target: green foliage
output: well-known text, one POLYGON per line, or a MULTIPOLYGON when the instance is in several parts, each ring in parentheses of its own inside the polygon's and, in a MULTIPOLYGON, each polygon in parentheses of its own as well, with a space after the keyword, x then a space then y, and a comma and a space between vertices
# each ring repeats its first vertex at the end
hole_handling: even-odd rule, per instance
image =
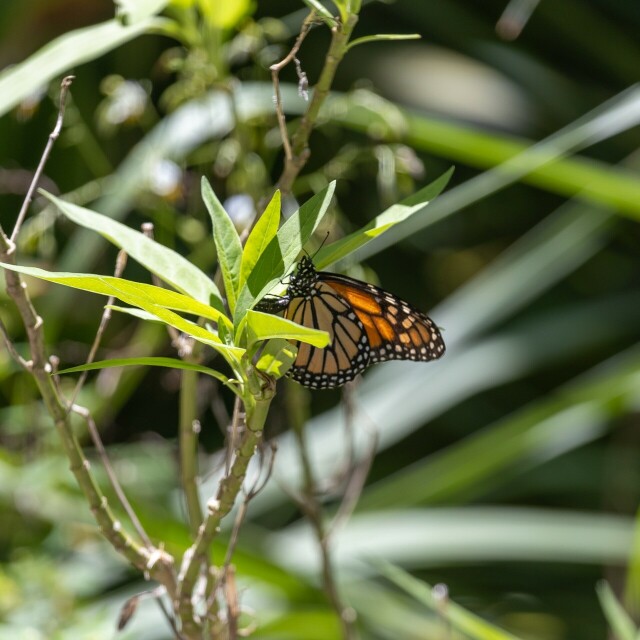
MULTIPOLYGON (((272 378, 282 377, 296 356, 289 337, 320 343, 327 338, 251 310, 290 271, 304 246, 313 253, 329 228, 331 241, 314 256, 317 266, 376 281, 427 311, 443 329, 449 352, 438 364, 389 363, 369 370, 347 406, 334 406, 335 394, 293 393, 281 382, 266 433, 278 448, 272 480, 249 506, 233 560, 243 608, 242 624, 257 624, 254 637, 339 638, 339 627, 318 586, 317 543, 289 497, 304 485, 295 437, 286 431, 301 415, 312 467, 322 488, 327 517, 339 516, 331 541, 341 595, 357 611, 362 640, 426 637, 509 637, 555 640, 637 637, 639 548, 637 544, 637 422, 640 326, 636 234, 640 197, 636 173, 638 18, 621 3, 539 3, 520 38, 506 44, 495 35, 496 11, 467 1, 368 3, 334 85, 310 142, 311 159, 292 191, 301 208, 280 225, 281 210, 297 209, 289 196, 275 194, 253 231, 231 209, 234 195, 264 203, 278 178, 282 161, 269 67, 288 52, 309 7, 321 18, 296 55, 313 88, 326 51, 327 31, 359 3, 306 0, 280 14, 268 3, 209 3, 192 0, 119 2, 115 19, 72 31, 54 3, 8 3, 0 9, 3 60, 18 63, 0 73, 2 227, 14 218, 24 170, 32 171, 55 118, 55 104, 32 95, 68 72, 77 76, 61 137, 45 171, 50 200, 37 199, 19 240, 17 257, 46 329, 50 351, 61 359, 60 387, 72 398, 71 371, 94 370, 78 399, 92 408, 118 476, 152 538, 178 556, 192 544, 177 483, 175 432, 178 377, 184 372, 201 373, 197 389, 201 423, 202 504, 215 493, 225 422, 249 362, 272 378), (141 118, 112 123, 110 138, 95 123, 106 73, 146 86, 149 102, 141 118), (80 368, 95 334, 100 308, 84 290, 120 299, 94 364, 80 368), (165 324, 202 341, 202 364, 172 360, 165 324), (360 501, 348 523, 337 494, 351 494, 373 448, 377 454, 360 501), (214 237, 198 191, 203 173, 215 187, 214 237), (114 279, 110 243, 135 259, 122 279, 114 279), (179 175, 174 193, 157 190, 158 177, 168 162, 179 175), (385 33, 420 32, 421 42, 375 42, 385 33), (597 582, 628 567, 624 593, 608 586, 597 582), (427 583, 447 582, 451 600, 435 600, 427 583), (336 484, 353 458, 361 463, 352 484, 336 484), (141 219, 154 221, 157 243, 137 232, 141 219), (138 264, 162 279, 168 289, 150 286, 138 264), (374 560, 380 557, 419 574, 426 582, 374 560), (228 309, 211 276, 219 267, 227 301, 228 309), (77 225, 56 224, 58 211, 77 225), (22 41, 37 52, 23 60, 22 41), (236 232, 249 238, 239 253, 236 232), (364 270, 353 263, 376 256, 364 270)), ((147 588, 102 542, 31 382, 0 348, 0 637, 110 638, 123 601, 147 588)), ((122 638, 157 640, 167 624, 152 599, 144 599, 122 638)), ((281 94, 290 134, 307 108, 291 66, 281 76, 281 94)), ((13 305, 1 299, 0 315, 19 352, 30 358, 13 305)), ((101 486, 109 485, 79 420, 75 425, 101 486)), ((217 562, 225 555, 233 514, 212 551, 217 562)))

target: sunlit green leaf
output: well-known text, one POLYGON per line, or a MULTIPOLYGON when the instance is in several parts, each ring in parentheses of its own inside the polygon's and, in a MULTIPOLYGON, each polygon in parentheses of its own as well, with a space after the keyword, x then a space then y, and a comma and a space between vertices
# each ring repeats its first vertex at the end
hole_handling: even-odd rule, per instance
POLYGON ((237 326, 244 313, 262 296, 270 290, 291 268, 306 243, 312 235, 329 207, 335 188, 335 182, 331 182, 328 186, 302 205, 282 226, 261 255, 240 293, 234 319, 237 326))
POLYGON ((218 0, 198 0, 199 7, 203 15, 209 24, 218 29, 229 29, 235 27, 240 21, 251 13, 254 5, 250 0, 234 0, 231 2, 221 2, 218 0))
POLYGON ((305 327, 289 320, 275 315, 249 310, 246 315, 247 320, 246 324, 248 335, 248 341, 249 347, 256 342, 276 338, 281 338, 301 341, 321 348, 330 344, 329 334, 324 331, 305 327))
POLYGON ((393 205, 361 229, 319 250, 314 258, 314 262, 318 268, 322 269, 347 256, 360 247, 366 244, 390 228, 408 218, 416 212, 420 212, 435 198, 444 190, 453 173, 453 167, 433 182, 399 203, 393 205))
POLYGON ((205 317, 215 319, 221 317, 217 311, 185 296, 149 285, 106 276, 67 274, 49 272, 36 268, 18 266, 0 263, 2 267, 41 279, 92 292, 114 297, 126 303, 140 308, 152 314, 164 322, 213 347, 227 357, 240 357, 244 350, 224 345, 216 334, 201 327, 183 318, 168 308, 172 308, 200 315, 208 313, 205 317))
POLYGON ((97 370, 116 367, 131 366, 154 366, 172 368, 198 372, 215 378, 237 394, 237 389, 229 380, 226 376, 217 371, 207 367, 187 362, 177 359, 165 357, 137 357, 133 358, 117 358, 109 360, 99 361, 73 367, 67 368, 58 372, 60 374, 66 374, 85 371, 97 370))
POLYGON ((120 248, 124 249, 128 256, 132 257, 165 282, 205 304, 215 303, 219 314, 223 308, 220 293, 212 280, 195 266, 178 253, 148 238, 144 234, 108 217, 90 210, 64 201, 42 190, 43 195, 56 205, 63 214, 77 224, 95 231, 120 248))
POLYGON ((228 214, 225 210, 204 175, 202 181, 202 196, 211 217, 213 228, 213 234, 216 246, 218 260, 225 285, 225 291, 230 310, 234 311, 236 303, 237 290, 240 277, 242 254, 242 246, 237 232, 228 214))
POLYGON ((263 252, 276 235, 278 230, 280 220, 281 198, 280 191, 276 190, 271 200, 256 223, 248 238, 243 251, 240 278, 238 289, 241 289, 249 275, 255 266, 263 252))
POLYGON ((276 378, 282 377, 294 362, 297 354, 297 350, 288 340, 280 339, 272 339, 267 342, 265 347, 262 351, 256 364, 256 368, 261 371, 276 378))

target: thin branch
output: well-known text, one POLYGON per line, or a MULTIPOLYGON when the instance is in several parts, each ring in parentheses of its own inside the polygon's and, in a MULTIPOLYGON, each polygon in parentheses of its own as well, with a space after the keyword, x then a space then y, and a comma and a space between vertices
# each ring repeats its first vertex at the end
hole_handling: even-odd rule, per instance
POLYGON ((30 373, 32 366, 32 361, 27 361, 18 353, 9 336, 6 328, 2 320, 0 318, 0 333, 2 334, 3 340, 8 351, 8 352, 19 365, 24 369, 30 373))
POLYGON ((313 529, 319 546, 322 564, 322 578, 324 590, 327 597, 338 617, 341 625, 343 638, 347 640, 353 640, 357 637, 355 625, 355 613, 352 608, 344 605, 340 596, 335 578, 329 537, 325 526, 323 509, 318 499, 316 482, 314 476, 310 458, 308 454, 303 428, 293 430, 296 435, 305 481, 304 492, 302 501, 303 505, 303 510, 313 529))
MULTIPOLYGON (((340 22, 331 29, 332 38, 319 79, 314 89, 312 98, 290 142, 282 125, 284 117, 281 103, 278 99, 279 87, 276 87, 276 110, 285 147, 285 165, 276 187, 285 193, 290 192, 297 177, 302 169, 307 163, 310 153, 308 145, 311 133, 316 124, 320 110, 325 100, 328 95, 338 67, 348 49, 349 40, 358 19, 359 3, 354 3, 355 8, 349 13, 344 22, 340 22), (287 143, 291 147, 287 154, 287 143)), ((293 58, 297 52, 293 50, 293 58)))
POLYGON ((129 517, 140 537, 148 548, 152 549, 153 545, 126 496, 111 464, 94 420, 88 409, 73 404, 71 407, 72 412, 80 416, 86 421, 90 435, 107 473, 111 484, 119 500, 129 517))
POLYGON ((75 77, 71 75, 65 77, 61 83, 59 101, 59 108, 55 126, 49 138, 24 200, 10 238, 11 242, 15 243, 18 234, 25 218, 45 165, 55 142, 59 136, 63 124, 66 101, 68 91, 75 77))
MULTIPOLYGON (((8 294, 16 304, 26 330, 31 352, 32 363, 31 372, 46 406, 61 437, 65 452, 70 461, 70 468, 86 498, 101 530, 110 543, 134 566, 143 571, 149 572, 152 577, 166 586, 169 592, 173 592, 175 585, 171 558, 167 555, 141 547, 123 528, 110 509, 106 498, 99 488, 91 472, 91 465, 86 458, 74 433, 66 404, 60 394, 51 375, 51 366, 45 354, 43 324, 42 318, 36 313, 26 287, 18 273, 5 269, 8 294)), ((15 265, 15 246, 0 228, 0 259, 15 265)))
MULTIPOLYGON (((185 498, 190 529, 191 533, 194 538, 203 519, 203 515, 198 488, 198 436, 200 432, 200 423, 198 419, 197 398, 198 373, 194 371, 182 370, 181 377, 179 403, 179 450, 181 482, 185 498)), ((184 335, 170 325, 166 325, 173 346, 177 351, 180 358, 188 362, 197 363, 199 359, 199 350, 192 339, 184 335)), ((154 236, 154 225, 150 222, 144 222, 141 228, 144 235, 153 240, 154 236)), ((164 287, 164 283, 152 272, 152 280, 155 286, 164 287)))
POLYGON ((251 372, 255 378, 249 378, 249 384, 252 389, 250 400, 251 404, 245 407, 246 413, 241 437, 228 473, 219 484, 216 496, 207 503, 208 512, 198 531, 198 535, 195 542, 184 554, 178 578, 178 587, 176 607, 185 626, 183 630, 186 634, 198 632, 199 624, 193 606, 192 595, 202 566, 207 564, 211 545, 220 530, 220 524, 223 518, 229 514, 243 485, 249 463, 262 439, 264 426, 271 401, 275 392, 273 381, 269 379, 269 386, 263 387, 256 372, 251 372))
MULTIPOLYGON (((123 528, 110 509, 106 496, 102 493, 93 476, 90 463, 85 456, 75 435, 67 406, 56 385, 54 377, 50 375, 52 369, 46 355, 42 317, 38 315, 31 301, 27 288, 20 275, 13 271, 5 270, 6 289, 9 296, 15 303, 26 331, 31 355, 30 372, 59 434, 73 474, 86 499, 100 529, 112 546, 118 551, 135 567, 143 571, 145 576, 155 579, 167 588, 168 593, 174 593, 176 585, 172 557, 159 549, 148 549, 139 545, 123 528)), ((31 188, 26 196, 13 233, 18 233, 37 182, 53 143, 62 125, 63 109, 61 107, 57 125, 43 154, 31 188)), ((14 239, 8 237, 0 225, 0 260, 10 264, 16 264, 14 239)), ((61 105, 64 105, 64 98, 73 77, 67 77, 61 84, 61 105)))
MULTIPOLYGON (((283 143, 286 158, 289 162, 293 159, 292 151, 287 131, 286 123, 286 119, 283 108, 280 89, 279 74, 282 69, 291 62, 295 60, 299 78, 301 79, 301 73, 300 64, 296 56, 303 42, 316 19, 316 15, 315 11, 311 11, 303 23, 299 34, 291 50, 281 61, 270 66, 274 91, 274 98, 276 109, 276 113, 283 143)), ((306 81, 306 75, 304 77, 306 81)))
POLYGON ((238 636, 238 620, 240 613, 234 567, 230 565, 225 568, 225 576, 224 580, 225 588, 225 597, 227 604, 227 631, 229 640, 237 640, 238 636))
POLYGON ((239 536, 239 532, 247 512, 250 501, 261 492, 272 475, 277 447, 275 443, 270 443, 270 449, 271 453, 265 475, 262 480, 258 477, 253 487, 247 492, 243 501, 238 510, 228 545, 223 566, 223 576, 231 562, 239 536))
POLYGON ((355 466, 350 477, 338 510, 331 523, 327 528, 327 537, 333 537, 338 530, 347 522, 353 512, 361 495, 377 450, 378 438, 378 434, 375 430, 372 435, 370 444, 366 454, 362 461, 355 466))

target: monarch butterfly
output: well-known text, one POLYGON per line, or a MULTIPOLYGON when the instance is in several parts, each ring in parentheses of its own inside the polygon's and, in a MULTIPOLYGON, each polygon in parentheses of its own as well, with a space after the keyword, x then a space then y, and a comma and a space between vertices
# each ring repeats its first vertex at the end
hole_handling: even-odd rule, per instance
POLYGON ((300 261, 283 297, 278 299, 264 299, 256 306, 257 310, 274 313, 283 312, 286 318, 304 326, 328 331, 332 343, 323 349, 295 341, 298 350, 296 360, 287 375, 306 387, 325 389, 339 387, 351 380, 371 364, 395 359, 404 360, 427 361, 440 358, 445 353, 445 345, 439 330, 430 318, 390 293, 372 285, 346 276, 316 270, 311 258, 305 256, 300 261))

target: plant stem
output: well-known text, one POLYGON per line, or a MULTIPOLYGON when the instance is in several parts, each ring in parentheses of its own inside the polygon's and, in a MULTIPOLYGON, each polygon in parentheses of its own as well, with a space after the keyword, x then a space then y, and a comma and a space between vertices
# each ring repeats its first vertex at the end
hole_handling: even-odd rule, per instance
POLYGON ((197 458, 198 449, 197 408, 197 388, 198 374, 194 371, 183 370, 181 373, 180 402, 179 447, 181 481, 186 501, 190 530, 193 537, 197 536, 199 527, 203 520, 203 516, 196 479, 198 471, 197 458))
POLYGON ((322 580, 325 593, 331 605, 339 619, 344 640, 354 640, 358 635, 354 624, 355 616, 353 610, 342 602, 336 582, 330 547, 330 532, 325 523, 325 515, 322 505, 318 499, 319 488, 315 478, 305 439, 305 424, 307 420, 308 392, 295 384, 290 384, 287 396, 289 413, 293 421, 292 427, 297 440, 299 454, 303 472, 303 480, 304 484, 302 497, 297 499, 299 506, 309 521, 314 531, 320 551, 322 566, 322 580))
MULTIPOLYGON (((91 473, 91 465, 84 455, 72 428, 71 417, 65 402, 59 393, 50 374, 52 368, 45 355, 43 321, 35 311, 25 285, 17 272, 5 270, 7 292, 16 304, 26 330, 31 353, 30 370, 49 413, 61 438, 65 452, 70 462, 70 468, 87 500, 102 533, 112 545, 117 550, 135 567, 149 574, 165 586, 171 594, 175 589, 175 581, 172 566, 173 560, 166 554, 146 549, 137 543, 122 527, 109 507, 107 498, 101 491, 91 473)), ((15 264, 15 246, 0 227, 0 258, 3 262, 15 264)))
POLYGON ((174 606, 183 623, 182 632, 189 638, 197 638, 200 631, 200 625, 195 615, 192 599, 193 591, 201 571, 201 566, 208 564, 210 546, 220 530, 220 522, 231 510, 242 487, 249 464, 262 438, 264 426, 271 401, 274 395, 273 385, 263 387, 254 371, 249 379, 253 390, 247 391, 244 399, 246 412, 243 432, 228 473, 219 485, 216 497, 207 504, 208 512, 199 528, 196 541, 185 554, 178 579, 178 590, 174 606))
POLYGON ((347 50, 349 40, 358 19, 358 6, 347 16, 346 20, 332 28, 332 40, 326 56, 325 63, 317 83, 314 89, 310 104, 292 138, 290 156, 285 156, 285 165, 276 187, 285 192, 290 192, 297 177, 309 158, 310 152, 308 146, 310 135, 315 125, 321 108, 331 88, 337 69, 347 50))

